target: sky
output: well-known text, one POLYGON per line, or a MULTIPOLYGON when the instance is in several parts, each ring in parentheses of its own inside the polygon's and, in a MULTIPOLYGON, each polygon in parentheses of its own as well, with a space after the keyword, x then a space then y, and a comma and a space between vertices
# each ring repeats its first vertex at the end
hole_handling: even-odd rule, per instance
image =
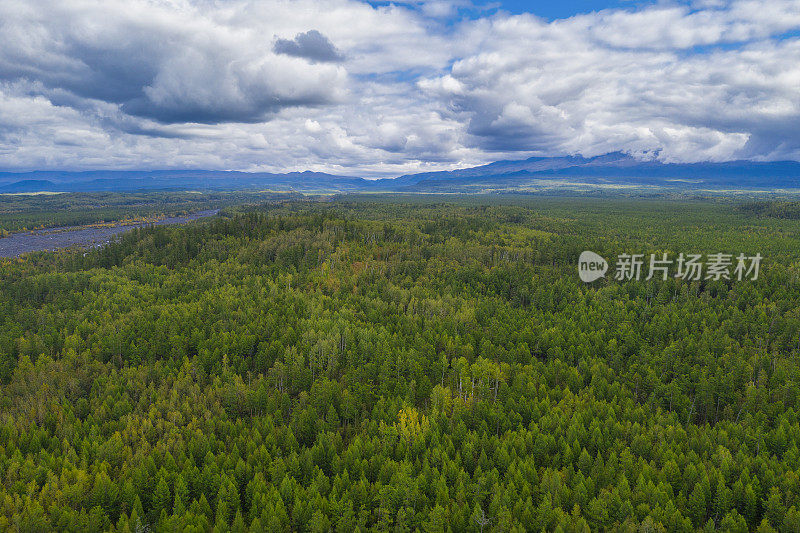
POLYGON ((177 169, 220 169, 275 172, 309 170, 364 177, 387 176, 476 165, 503 159, 567 155, 595 156, 619 150, 639 158, 675 162, 750 160, 800 160, 800 0, 750 0, 495 2, 448 0, 398 2, 333 0, 0 0, 0 170, 177 169))

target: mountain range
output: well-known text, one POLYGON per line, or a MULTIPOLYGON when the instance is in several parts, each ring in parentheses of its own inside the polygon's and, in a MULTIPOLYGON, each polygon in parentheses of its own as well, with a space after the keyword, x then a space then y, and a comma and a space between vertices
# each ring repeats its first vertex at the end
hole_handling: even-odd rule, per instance
POLYGON ((305 192, 517 192, 568 189, 590 189, 617 188, 661 190, 678 189, 709 190, 800 191, 800 162, 792 161, 763 162, 745 161, 686 163, 666 163, 656 160, 643 161, 622 153, 611 153, 587 159, 581 156, 535 157, 523 160, 499 161, 485 165, 449 171, 428 172, 374 180, 309 171, 284 173, 189 170, 124 171, 64 171, 0 172, 0 193, 119 191, 169 189, 192 190, 273 190, 305 192))

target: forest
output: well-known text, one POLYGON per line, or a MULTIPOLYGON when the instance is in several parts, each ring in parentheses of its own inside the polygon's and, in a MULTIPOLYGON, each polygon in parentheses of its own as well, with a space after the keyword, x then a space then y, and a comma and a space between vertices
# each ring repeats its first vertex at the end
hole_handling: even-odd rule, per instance
POLYGON ((742 211, 747 212, 761 216, 794 219, 800 219, 800 201, 780 200, 765 200, 761 199, 742 203, 738 206, 742 211))
POLYGON ((107 192, 30 194, 0 194, 0 238, 12 233, 36 229, 130 221, 153 220, 168 216, 184 215, 211 208, 220 208, 282 197, 291 197, 291 195, 249 191, 245 192, 228 192, 142 191, 129 193, 107 192))
POLYGON ((800 221, 718 198, 712 201, 617 198, 547 198, 531 196, 363 195, 321 199, 292 198, 228 204, 218 217, 181 226, 138 228, 101 249, 37 253, 0 264, 0 531, 223 532, 278 531, 517 532, 800 531, 800 221), (661 279, 616 281, 611 275, 586 285, 577 276, 578 255, 586 249, 611 259, 621 253, 760 253, 764 258, 758 279, 661 279))

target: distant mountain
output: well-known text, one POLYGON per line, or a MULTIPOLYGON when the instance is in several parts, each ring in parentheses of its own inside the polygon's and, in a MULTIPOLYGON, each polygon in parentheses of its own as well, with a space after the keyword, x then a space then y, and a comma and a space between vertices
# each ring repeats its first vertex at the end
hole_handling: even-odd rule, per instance
POLYGON ((14 182, 6 185, 0 186, 0 193, 11 193, 34 192, 52 190, 56 186, 51 181, 45 180, 30 179, 14 182))
POLYGON ((0 172, 0 191, 13 192, 51 191, 58 192, 119 191, 168 189, 193 190, 290 190, 303 192, 364 190, 371 182, 362 178, 341 176, 308 171, 279 174, 274 173, 223 171, 180 170, 163 171, 84 171, 80 172, 58 171, 37 171, 22 173, 0 172))
POLYGON ((508 190, 562 186, 580 184, 597 187, 608 186, 708 189, 712 190, 733 189, 800 189, 800 162, 790 161, 768 162, 736 161, 717 163, 663 163, 659 161, 642 161, 621 153, 612 153, 590 158, 575 156, 545 158, 537 157, 519 161, 500 161, 481 166, 451 171, 421 173, 403 176, 393 180, 396 190, 424 192, 446 191, 508 190))
POLYGON ((505 176, 525 172, 529 173, 540 172, 550 172, 568 168, 574 168, 586 164, 587 160, 579 156, 567 156, 563 157, 536 157, 525 160, 503 161, 494 162, 486 165, 450 171, 442 171, 422 173, 401 176, 395 180, 397 183, 414 184, 424 181, 448 179, 459 179, 480 178, 488 176, 505 176))
POLYGON ((376 180, 314 172, 269 173, 257 172, 182 170, 156 171, 88 171, 84 172, 40 171, 21 173, 0 172, 0 192, 73 191, 123 191, 160 189, 201 190, 276 190, 306 192, 458 192, 529 191, 570 188, 621 188, 720 190, 800 190, 800 162, 790 161, 767 162, 737 161, 717 163, 665 163, 655 160, 643 161, 622 153, 610 153, 590 158, 579 156, 537 157, 516 161, 499 161, 485 165, 449 171, 419 173, 376 180))

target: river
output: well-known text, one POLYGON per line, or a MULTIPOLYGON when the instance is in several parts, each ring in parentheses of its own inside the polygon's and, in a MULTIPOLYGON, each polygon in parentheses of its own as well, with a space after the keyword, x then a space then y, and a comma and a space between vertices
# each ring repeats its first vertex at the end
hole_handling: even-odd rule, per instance
POLYGON ((135 228, 150 226, 181 224, 216 215, 219 210, 213 209, 198 212, 183 216, 169 217, 153 222, 140 223, 105 227, 89 227, 81 226, 50 228, 20 233, 16 233, 4 238, 0 238, 0 258, 18 257, 23 254, 38 251, 51 251, 71 247, 89 248, 106 244, 115 236, 135 228))

